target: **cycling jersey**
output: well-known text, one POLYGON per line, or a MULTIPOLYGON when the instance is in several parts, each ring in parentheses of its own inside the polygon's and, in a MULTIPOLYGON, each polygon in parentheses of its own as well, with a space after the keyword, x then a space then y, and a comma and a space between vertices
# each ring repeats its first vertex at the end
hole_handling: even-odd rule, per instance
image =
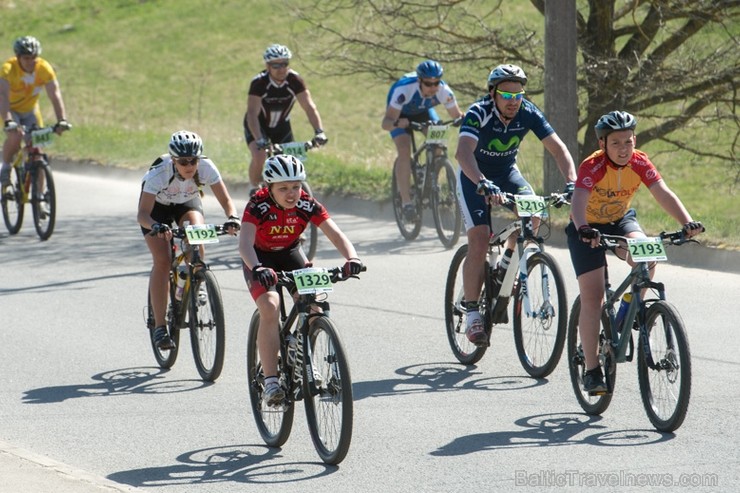
POLYGON ((607 157, 603 149, 595 152, 584 161, 578 169, 578 176, 575 187, 589 190, 590 194, 586 210, 586 219, 589 223, 604 224, 620 220, 628 212, 632 199, 642 182, 649 187, 662 179, 658 171, 645 153, 636 149, 628 163, 625 167, 614 166, 607 157))
POLYGON ((516 159, 521 142, 530 129, 541 141, 555 132, 540 110, 529 100, 523 99, 519 110, 516 116, 506 124, 501 121, 498 110, 489 94, 472 104, 464 116, 460 131, 460 136, 467 136, 477 140, 477 145, 474 154, 481 172, 488 177, 508 174, 510 169, 516 164, 516 159))
POLYGON ((453 92, 450 88, 444 81, 440 81, 436 94, 428 98, 422 96, 418 76, 414 73, 404 76, 392 85, 387 97, 387 105, 393 108, 401 110, 401 117, 419 115, 417 114, 427 113, 429 109, 442 103, 446 108, 450 109, 456 107, 456 100, 453 92))
MULTIPOLYGON (((261 98, 262 102, 259 118, 260 124, 266 128, 273 128, 284 122, 288 121, 290 112, 296 100, 296 95, 306 91, 305 83, 298 73, 289 68, 286 78, 283 82, 278 83, 270 77, 267 71, 263 71, 252 79, 248 94, 252 96, 257 96, 261 98)), ((244 124, 246 128, 246 116, 245 116, 244 124)))
POLYGON ((35 68, 33 73, 28 73, 23 70, 20 65, 16 56, 5 61, 0 70, 0 78, 7 80, 9 84, 9 101, 11 111, 19 113, 27 113, 35 110, 42 90, 46 84, 56 79, 56 75, 54 70, 50 63, 39 57, 36 58, 35 68))
POLYGON ((177 172, 169 154, 164 154, 155 160, 142 180, 142 191, 155 195, 155 201, 164 205, 183 204, 195 198, 199 198, 204 185, 213 185, 221 181, 221 175, 212 161, 206 157, 201 157, 198 162, 196 175, 191 179, 183 180, 177 172))
POLYGON ((282 209, 272 198, 267 187, 263 187, 252 196, 247 204, 241 221, 251 223, 256 226, 255 248, 264 252, 283 250, 294 246, 298 243, 300 235, 306 228, 310 221, 318 226, 330 217, 325 207, 303 190, 296 206, 289 209, 282 209))

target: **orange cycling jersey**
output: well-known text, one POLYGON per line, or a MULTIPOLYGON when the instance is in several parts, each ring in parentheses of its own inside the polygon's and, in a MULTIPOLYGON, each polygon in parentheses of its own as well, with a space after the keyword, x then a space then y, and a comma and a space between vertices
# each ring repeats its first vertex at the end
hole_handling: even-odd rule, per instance
POLYGON ((660 174, 644 152, 635 149, 632 157, 626 166, 622 167, 614 166, 608 159, 604 151, 600 150, 595 152, 585 160, 579 167, 576 188, 583 188, 591 192, 587 203, 586 216, 588 223, 603 224, 619 220, 627 213, 633 198, 641 183, 649 187, 662 179, 660 174))
POLYGON ((49 62, 39 57, 36 61, 34 72, 29 74, 20 67, 17 57, 13 57, 5 61, 0 70, 0 78, 7 80, 9 85, 9 101, 11 111, 19 113, 26 113, 34 111, 42 90, 46 84, 56 79, 56 75, 54 70, 49 62))

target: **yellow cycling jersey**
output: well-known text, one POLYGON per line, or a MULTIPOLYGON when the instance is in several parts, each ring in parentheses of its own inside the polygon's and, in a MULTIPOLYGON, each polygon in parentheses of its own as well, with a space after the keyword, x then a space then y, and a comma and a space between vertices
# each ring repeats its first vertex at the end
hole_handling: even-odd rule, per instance
POLYGON ((10 87, 9 92, 10 110, 19 113, 25 113, 34 111, 41 93, 46 84, 56 79, 56 75, 54 70, 50 63, 40 57, 36 59, 35 69, 33 73, 27 73, 21 68, 17 57, 13 57, 5 61, 0 70, 0 78, 7 80, 10 87))

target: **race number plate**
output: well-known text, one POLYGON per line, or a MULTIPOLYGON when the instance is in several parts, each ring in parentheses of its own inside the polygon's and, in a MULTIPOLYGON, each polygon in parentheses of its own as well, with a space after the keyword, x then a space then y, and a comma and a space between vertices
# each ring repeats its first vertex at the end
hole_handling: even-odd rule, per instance
POLYGON ((446 144, 448 127, 447 125, 430 125, 428 129, 426 142, 432 144, 446 144))
POLYGON ((629 251, 634 262, 666 261, 667 259, 664 245, 661 239, 657 237, 652 237, 650 238, 629 238, 627 239, 629 251))
POLYGON ((303 161, 307 158, 307 154, 305 144, 301 142, 290 142, 288 143, 281 144, 282 149, 284 154, 291 155, 302 161, 303 161))
POLYGON ((189 225, 185 227, 186 234, 189 244, 194 245, 212 243, 218 243, 219 241, 217 234, 215 225, 211 224, 199 224, 195 225, 189 225))
POLYGON ((294 280, 299 294, 315 294, 332 292, 333 288, 330 277, 326 269, 320 268, 306 268, 293 271, 294 280))
POLYGON ((515 195, 515 201, 519 217, 547 217, 548 215, 547 206, 543 197, 532 195, 515 195))
POLYGON ((53 128, 49 127, 44 129, 36 130, 32 130, 31 135, 32 145, 36 147, 42 147, 47 146, 51 144, 53 140, 54 133, 53 128))

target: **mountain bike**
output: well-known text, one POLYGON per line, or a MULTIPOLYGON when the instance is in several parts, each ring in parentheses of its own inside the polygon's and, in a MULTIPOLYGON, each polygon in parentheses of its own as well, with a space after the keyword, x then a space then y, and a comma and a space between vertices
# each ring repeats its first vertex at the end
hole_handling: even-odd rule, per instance
POLYGON ((252 410, 258 430, 266 444, 272 447, 282 447, 291 433, 296 401, 303 400, 309 429, 315 449, 326 464, 338 464, 345 458, 350 446, 353 422, 353 406, 352 385, 347 358, 336 327, 329 317, 330 307, 325 295, 332 290, 332 284, 350 278, 342 276, 342 268, 331 269, 311 268, 278 272, 278 293, 280 297, 280 336, 281 344, 278 362, 280 383, 287 397, 280 406, 269 406, 263 403, 264 377, 257 345, 260 316, 256 309, 249 325, 247 348, 247 377, 252 410), (298 293, 290 312, 286 314, 285 291, 298 293))
POLYGON ((665 244, 678 245, 696 241, 687 238, 683 230, 669 233, 663 232, 656 238, 626 238, 621 236, 601 235, 601 247, 615 253, 626 246, 635 264, 631 271, 616 289, 612 290, 609 281, 608 268, 604 268, 605 298, 601 315, 601 329, 599 335, 599 361, 604 373, 607 390, 599 395, 591 395, 583 390, 583 375, 585 371, 585 361, 579 332, 580 296, 576 298, 571 309, 567 341, 570 379, 578 402, 587 414, 600 415, 609 407, 616 383, 617 364, 632 361, 635 351, 632 331, 638 333, 637 368, 641 398, 649 420, 658 431, 670 432, 680 427, 686 416, 691 392, 691 362, 689 344, 684 324, 676 308, 665 299, 665 284, 651 281, 649 274, 649 263, 667 260, 665 244), (630 288, 631 300, 622 320, 618 321, 615 306, 630 288))
MULTIPOLYGON (((478 302, 482 319, 489 341, 493 324, 508 323, 507 307, 512 296, 514 300, 513 317, 514 340, 519 360, 526 372, 533 377, 540 378, 547 376, 555 369, 562 353, 566 334, 567 312, 567 297, 562 274, 556 261, 544 248, 544 238, 534 233, 532 217, 549 218, 547 212, 551 206, 560 207, 567 203, 565 195, 554 193, 549 196, 524 196, 505 194, 508 200, 516 201, 519 218, 494 234, 492 207, 488 205, 488 212, 492 233, 489 240, 483 287, 478 302), (498 283, 499 271, 496 266, 497 257, 511 235, 517 235, 517 244, 502 280, 498 283)), ((466 334, 466 311, 463 305, 464 299, 462 267, 468 252, 468 244, 460 247, 454 255, 447 276, 444 301, 446 329, 449 343, 456 358, 463 364, 474 364, 482 358, 487 349, 487 345, 476 346, 468 340, 466 334)), ((544 220, 539 229, 546 227, 544 220)))
MULTIPOLYGON (((318 148, 320 145, 313 140, 305 142, 290 142, 278 144, 274 143, 270 143, 266 149, 268 157, 274 156, 276 154, 285 154, 292 155, 305 163, 307 159, 307 151, 313 149, 318 148)), ((316 253, 318 240, 318 228, 315 224, 311 222, 302 234, 299 240, 306 255, 309 260, 313 260, 316 253)), ((313 196, 312 191, 307 181, 303 181, 302 186, 303 190, 311 196, 313 196)))
POLYGON ((444 122, 410 122, 409 131, 412 149, 411 166, 411 184, 410 191, 412 202, 415 207, 415 214, 411 222, 405 218, 394 167, 392 179, 392 192, 394 212, 398 227, 404 239, 413 240, 418 236, 422 225, 422 212, 424 208, 431 208, 438 237, 446 248, 452 248, 459 239, 462 219, 456 196, 456 178, 454 169, 448 157, 446 140, 449 127, 458 124, 461 119, 444 122), (413 131, 426 132, 426 140, 417 148, 413 131))
POLYGON ((155 359, 161 368, 172 368, 177 358, 180 347, 179 342, 181 329, 189 329, 193 356, 197 370, 204 381, 215 381, 220 375, 223 367, 225 346, 225 328, 223 302, 219 286, 215 276, 201 256, 199 245, 219 242, 217 237, 228 233, 220 225, 187 225, 182 228, 173 228, 171 242, 172 260, 169 278, 169 301, 167 309, 167 330, 176 347, 170 350, 163 350, 158 347, 153 338, 155 323, 150 296, 144 314, 155 359), (180 239, 180 249, 176 247, 175 239, 180 239))
POLYGON ((43 152, 43 148, 52 144, 57 130, 65 131, 71 129, 70 124, 62 123, 50 127, 38 128, 34 126, 24 126, 23 144, 20 151, 16 154, 11 165, 10 184, 3 187, 1 197, 3 218, 10 234, 17 234, 20 230, 23 220, 25 203, 31 203, 34 225, 39 238, 43 241, 47 240, 53 233, 56 217, 56 196, 53 177, 49 161, 48 155, 43 152))

